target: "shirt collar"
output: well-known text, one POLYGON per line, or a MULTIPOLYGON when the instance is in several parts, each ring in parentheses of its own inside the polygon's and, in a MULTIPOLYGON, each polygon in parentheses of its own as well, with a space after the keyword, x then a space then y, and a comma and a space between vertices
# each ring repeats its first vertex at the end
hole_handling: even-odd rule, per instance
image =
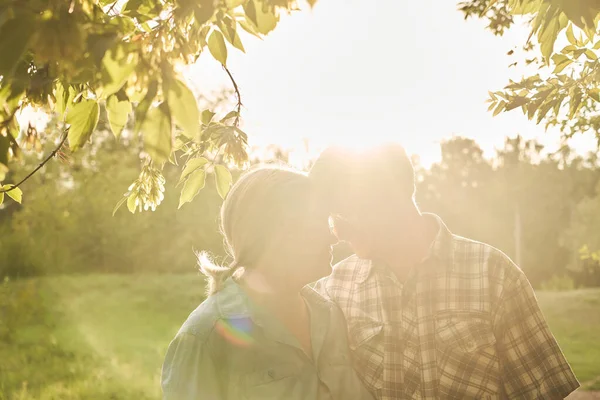
MULTIPOLYGON (((249 318, 256 324, 264 327, 269 324, 272 317, 268 311, 252 302, 237 282, 232 278, 228 278, 224 283, 223 287, 217 294, 217 302, 219 313, 223 318, 232 319, 249 318)), ((309 286, 305 286, 300 292, 302 296, 310 306, 329 309, 332 303, 309 286)))
MULTIPOLYGON (((424 217, 434 220, 438 227, 437 233, 428 251, 427 256, 423 259, 422 264, 430 271, 434 271, 439 268, 443 268, 452 269, 453 263, 453 235, 440 217, 432 213, 422 213, 424 217)), ((370 275, 374 267, 374 263, 370 260, 359 259, 356 265, 355 274, 355 280, 359 283, 364 283, 370 275)))
POLYGON ((424 261, 425 263, 429 261, 434 260, 433 265, 440 267, 444 267, 452 269, 454 252, 453 245, 453 236, 451 232, 440 217, 435 214, 429 213, 423 213, 422 215, 427 218, 433 218, 437 224, 438 228, 437 233, 428 251, 428 255, 424 261))

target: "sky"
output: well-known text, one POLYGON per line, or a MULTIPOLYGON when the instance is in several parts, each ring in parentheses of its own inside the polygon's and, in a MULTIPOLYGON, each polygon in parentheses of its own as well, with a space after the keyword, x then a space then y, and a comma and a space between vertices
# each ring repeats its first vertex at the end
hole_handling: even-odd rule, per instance
MULTIPOLYGON (((240 87, 244 107, 242 111, 243 129, 250 135, 250 145, 261 146, 275 144, 296 150, 296 157, 302 158, 306 140, 312 154, 331 144, 358 146, 389 141, 400 142, 426 166, 440 159, 440 141, 455 135, 475 138, 489 157, 503 143, 506 136, 520 134, 527 138, 537 137, 552 150, 559 146, 559 132, 545 132, 544 127, 526 119, 519 110, 494 117, 487 111, 487 90, 499 90, 512 78, 519 79, 525 71, 507 67, 513 61, 505 54, 513 47, 524 42, 530 31, 518 25, 503 37, 497 37, 484 29, 485 21, 475 20, 466 21, 457 9, 457 1, 425 0, 413 1, 383 0, 320 0, 312 10, 304 6, 302 11, 282 16, 278 27, 262 40, 247 35, 241 36, 247 53, 229 47, 228 65, 240 87)), ((200 91, 230 86, 228 77, 207 51, 185 74, 200 91)), ((591 149, 595 143, 591 137, 582 137, 571 143, 581 152, 591 149)))

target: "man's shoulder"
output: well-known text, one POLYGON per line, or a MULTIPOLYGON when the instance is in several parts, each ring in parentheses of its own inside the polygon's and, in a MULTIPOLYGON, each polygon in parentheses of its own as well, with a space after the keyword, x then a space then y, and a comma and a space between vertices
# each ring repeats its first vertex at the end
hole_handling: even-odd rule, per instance
POLYGON ((515 277, 522 274, 521 270, 505 252, 490 244, 457 235, 453 235, 453 269, 462 272, 470 272, 483 273, 500 277, 514 276, 515 277))
POLYGON ((334 264, 332 274, 348 273, 354 271, 359 267, 363 267, 362 266, 369 261, 361 259, 355 254, 353 254, 342 260, 334 264))

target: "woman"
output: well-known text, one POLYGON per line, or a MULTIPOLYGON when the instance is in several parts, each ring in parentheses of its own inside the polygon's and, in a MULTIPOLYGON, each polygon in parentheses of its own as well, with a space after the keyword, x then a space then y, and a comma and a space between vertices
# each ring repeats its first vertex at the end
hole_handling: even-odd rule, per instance
POLYGON ((264 399, 319 399, 368 400, 372 398, 351 367, 344 319, 339 308, 306 285, 330 272, 332 236, 328 224, 328 213, 313 200, 309 179, 303 174, 279 168, 262 168, 245 174, 232 188, 221 209, 221 227, 232 262, 227 268, 211 264, 205 254, 200 256, 201 271, 208 277, 209 296, 188 318, 169 347, 163 368, 162 383, 165 399, 189 400, 264 399))

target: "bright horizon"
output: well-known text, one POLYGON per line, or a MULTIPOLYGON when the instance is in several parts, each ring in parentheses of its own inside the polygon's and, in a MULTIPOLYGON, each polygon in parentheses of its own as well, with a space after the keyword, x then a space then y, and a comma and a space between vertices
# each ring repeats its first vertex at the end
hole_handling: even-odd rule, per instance
MULTIPOLYGON (((246 54, 228 46, 228 66, 239 85, 244 106, 242 110, 242 128, 250 135, 250 145, 263 146, 275 144, 292 150, 292 162, 301 163, 306 159, 305 142, 309 143, 310 157, 331 143, 356 146, 389 141, 401 142, 410 153, 417 154, 425 167, 440 159, 440 141, 456 135, 476 139, 488 157, 503 144, 505 137, 520 134, 526 138, 537 138, 552 151, 561 145, 558 131, 545 132, 544 127, 529 120, 518 110, 492 117, 485 102, 489 90, 500 90, 510 78, 519 79, 525 70, 507 67, 512 61, 506 54, 513 46, 522 44, 529 32, 525 27, 515 26, 503 37, 497 37, 485 30, 483 20, 464 20, 455 2, 419 1, 407 7, 394 0, 375 0, 367 7, 357 0, 328 0, 318 2, 313 10, 305 6, 302 11, 282 16, 278 27, 261 41, 244 33, 242 38, 246 54)), ((231 87, 230 81, 216 61, 206 51, 186 74, 193 86, 204 91, 231 87)), ((596 148, 594 135, 575 137, 570 143, 580 154, 596 148)))

